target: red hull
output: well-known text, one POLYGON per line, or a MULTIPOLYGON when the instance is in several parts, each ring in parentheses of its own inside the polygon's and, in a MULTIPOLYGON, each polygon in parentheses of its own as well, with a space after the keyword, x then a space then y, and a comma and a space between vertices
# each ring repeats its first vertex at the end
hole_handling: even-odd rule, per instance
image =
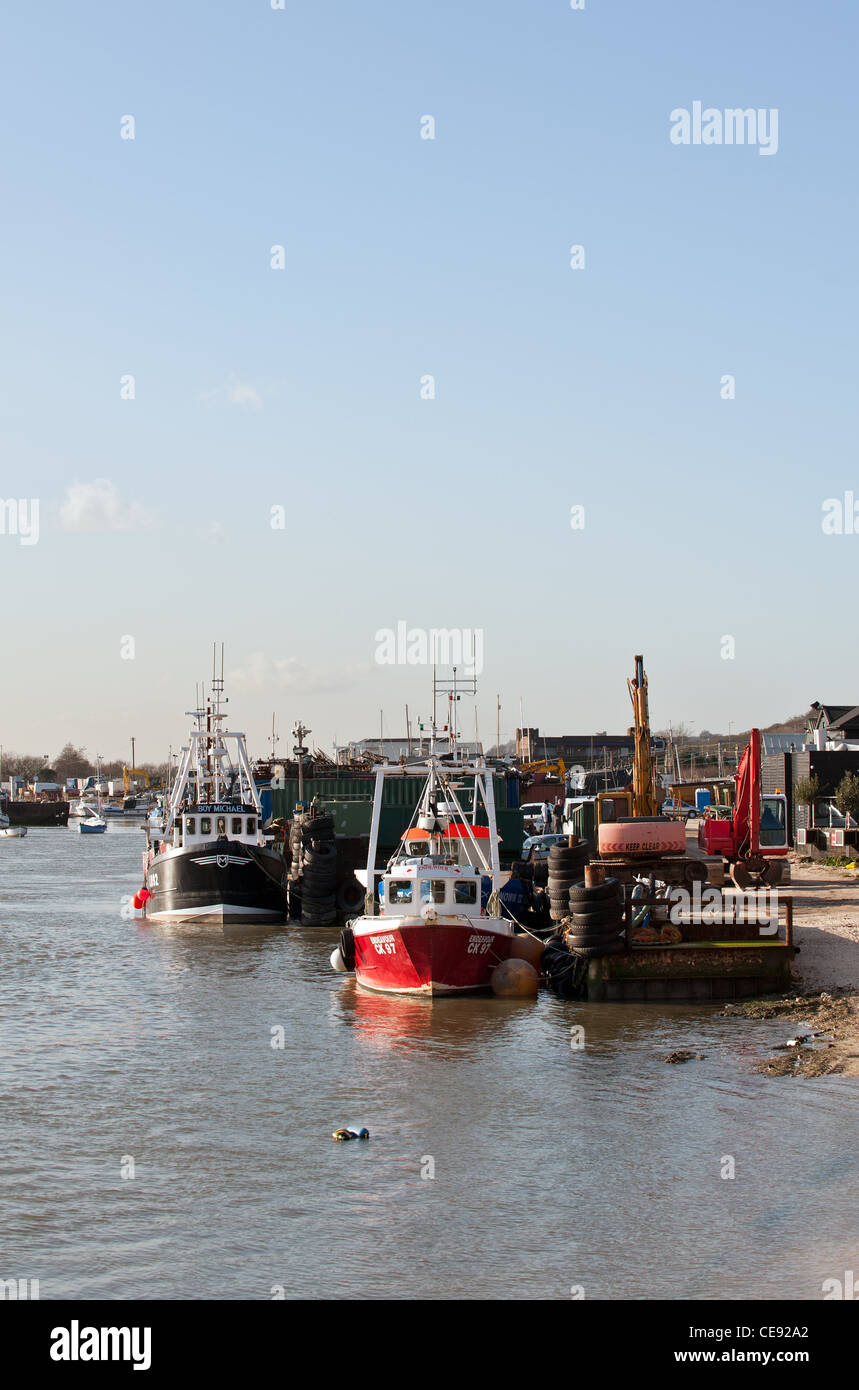
POLYGON ((359 983, 372 989, 387 992, 434 995, 473 991, 488 988, 494 967, 509 957, 512 937, 483 924, 486 919, 473 923, 444 925, 436 924, 396 925, 396 919, 378 919, 371 933, 355 935, 355 971, 359 983))

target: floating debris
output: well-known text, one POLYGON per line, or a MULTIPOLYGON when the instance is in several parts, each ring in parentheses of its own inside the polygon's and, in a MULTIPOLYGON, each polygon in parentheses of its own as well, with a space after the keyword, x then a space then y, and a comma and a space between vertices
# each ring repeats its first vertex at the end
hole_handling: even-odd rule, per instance
POLYGON ((345 1127, 335 1130, 332 1135, 332 1138, 337 1141, 362 1140, 369 1140, 369 1131, 365 1126, 357 1131, 345 1127))
POLYGON ((697 1053, 689 1049, 679 1049, 665 1058, 665 1063, 683 1063, 693 1059, 704 1060, 707 1054, 697 1053))

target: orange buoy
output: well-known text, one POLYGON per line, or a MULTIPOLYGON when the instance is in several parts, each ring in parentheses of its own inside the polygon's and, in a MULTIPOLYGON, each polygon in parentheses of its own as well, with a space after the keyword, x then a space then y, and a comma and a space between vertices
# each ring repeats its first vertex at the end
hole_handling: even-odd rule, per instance
POLYGON ((490 983, 495 996, 508 998, 536 996, 539 984, 539 976, 532 964, 522 959, 511 958, 497 965, 491 974, 490 983))

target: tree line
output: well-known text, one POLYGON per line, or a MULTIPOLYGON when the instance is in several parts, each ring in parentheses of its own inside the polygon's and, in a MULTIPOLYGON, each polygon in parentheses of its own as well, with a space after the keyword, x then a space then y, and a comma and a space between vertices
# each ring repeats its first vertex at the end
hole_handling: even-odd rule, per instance
MULTIPOLYGON (((67 778, 96 776, 96 764, 87 757, 83 748, 75 747, 69 741, 52 761, 46 762, 45 755, 3 753, 2 764, 2 776, 5 781, 11 776, 21 776, 28 782, 39 781, 64 783, 67 778)), ((127 765, 120 759, 109 760, 101 759, 101 776, 107 780, 119 780, 122 776, 123 766, 127 765)), ((140 763, 140 769, 163 781, 167 773, 167 761, 160 764, 140 763)))

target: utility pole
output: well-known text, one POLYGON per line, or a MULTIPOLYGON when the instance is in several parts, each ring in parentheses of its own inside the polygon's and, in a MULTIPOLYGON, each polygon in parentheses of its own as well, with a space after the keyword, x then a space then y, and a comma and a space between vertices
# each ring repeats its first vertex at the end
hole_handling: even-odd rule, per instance
POLYGON ((132 771, 136 766, 135 759, 135 739, 132 735, 131 740, 131 747, 132 751, 131 762, 131 767, 132 771))
POLYGON ((497 728, 496 751, 497 757, 501 757, 500 735, 501 719, 501 698, 499 693, 496 698, 497 704, 496 718, 497 728))

